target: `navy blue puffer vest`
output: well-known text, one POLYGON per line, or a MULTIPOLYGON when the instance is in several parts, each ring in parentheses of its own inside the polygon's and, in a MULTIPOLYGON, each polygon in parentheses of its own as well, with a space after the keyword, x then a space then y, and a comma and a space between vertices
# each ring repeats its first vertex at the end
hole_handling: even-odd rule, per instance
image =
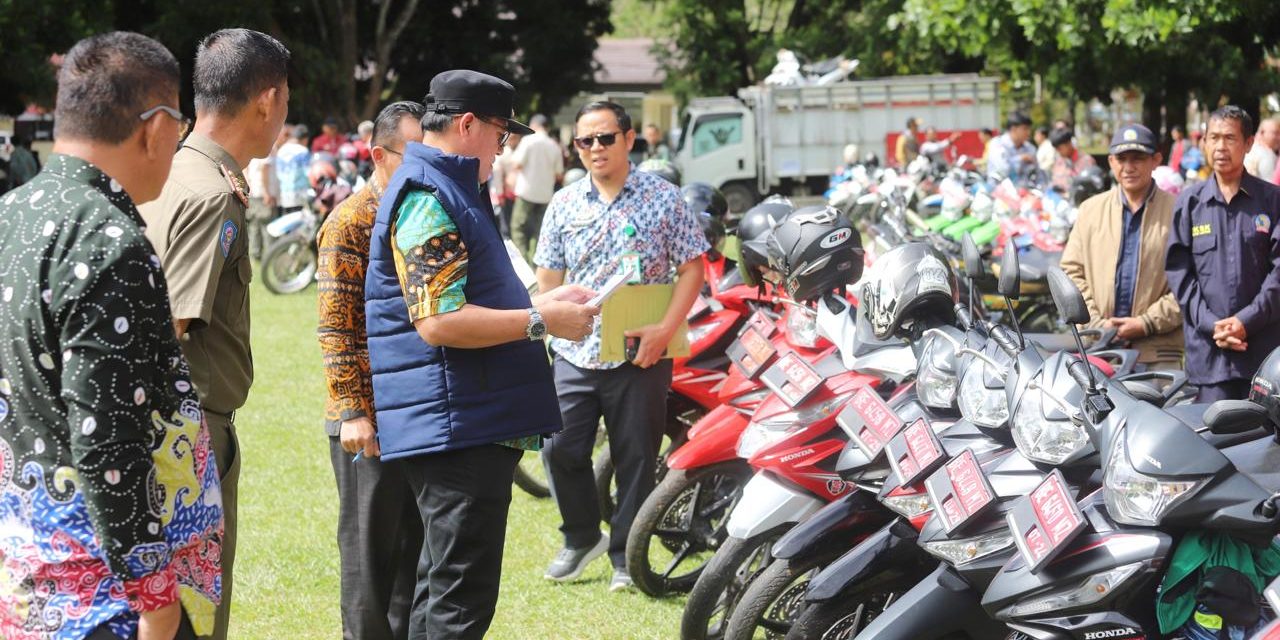
POLYGON ((380 446, 383 460, 463 448, 560 430, 561 420, 550 366, 543 344, 523 339, 489 348, 471 349, 432 346, 423 340, 411 322, 397 277, 391 246, 391 227, 400 204, 409 191, 431 190, 455 223, 468 253, 467 280, 464 291, 467 303, 494 309, 528 309, 532 301, 509 261, 487 197, 481 197, 477 159, 448 154, 416 142, 406 146, 404 161, 387 186, 373 227, 365 289, 368 343, 380 446))

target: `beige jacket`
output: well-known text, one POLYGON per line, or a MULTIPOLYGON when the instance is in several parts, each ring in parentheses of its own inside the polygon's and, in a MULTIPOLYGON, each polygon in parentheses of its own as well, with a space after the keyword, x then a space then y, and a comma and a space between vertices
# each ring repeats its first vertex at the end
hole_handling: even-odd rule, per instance
MULTIPOLYGON (((1132 341, 1132 346, 1140 351, 1140 362, 1181 360, 1183 348, 1182 317, 1178 303, 1168 286, 1165 270, 1165 258, 1175 196, 1155 188, 1142 216, 1138 272, 1134 289, 1133 314, 1143 321, 1148 337, 1132 341)), ((1062 256, 1061 266, 1081 290, 1091 315, 1091 326, 1100 326, 1104 319, 1113 317, 1115 301, 1115 276, 1121 247, 1123 216, 1119 186, 1083 202, 1062 256)))

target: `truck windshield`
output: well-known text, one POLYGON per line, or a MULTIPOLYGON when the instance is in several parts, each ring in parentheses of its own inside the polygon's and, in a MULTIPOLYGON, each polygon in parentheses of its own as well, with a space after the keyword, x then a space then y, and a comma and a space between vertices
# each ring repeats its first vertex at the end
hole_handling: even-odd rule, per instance
POLYGON ((678 141, 676 148, 676 154, 683 150, 690 133, 691 114, 686 113, 681 122, 681 126, 678 141))

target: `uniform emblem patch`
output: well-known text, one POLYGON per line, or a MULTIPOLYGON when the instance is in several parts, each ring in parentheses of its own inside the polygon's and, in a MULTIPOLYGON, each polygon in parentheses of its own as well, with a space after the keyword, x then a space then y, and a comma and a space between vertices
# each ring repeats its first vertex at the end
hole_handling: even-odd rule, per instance
POLYGON ((1192 226, 1192 237, 1197 237, 1212 234, 1212 228, 1210 224, 1201 224, 1192 226))
POLYGON ((228 257, 231 249, 238 234, 238 228, 233 221, 228 220, 224 222, 219 235, 219 245, 224 258, 228 257))
POLYGON ((1258 233, 1270 233, 1271 229, 1271 222, 1269 216, 1266 214, 1259 214, 1254 217, 1255 228, 1258 233))

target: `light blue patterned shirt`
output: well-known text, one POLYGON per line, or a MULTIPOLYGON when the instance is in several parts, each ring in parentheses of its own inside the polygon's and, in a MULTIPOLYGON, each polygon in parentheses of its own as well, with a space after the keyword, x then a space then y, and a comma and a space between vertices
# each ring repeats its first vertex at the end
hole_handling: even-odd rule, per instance
MULTIPOLYGON (((613 202, 603 202, 591 178, 579 180, 556 193, 547 207, 534 259, 536 266, 566 272, 565 282, 599 290, 615 274, 623 270, 624 254, 639 254, 642 274, 640 284, 668 284, 673 282, 676 268, 710 249, 698 221, 686 205, 678 188, 658 176, 636 170, 633 164, 621 192, 613 202)), ((574 365, 586 369, 612 369, 624 363, 600 361, 600 328, 598 320, 592 334, 580 343, 554 337, 551 348, 574 365)))

